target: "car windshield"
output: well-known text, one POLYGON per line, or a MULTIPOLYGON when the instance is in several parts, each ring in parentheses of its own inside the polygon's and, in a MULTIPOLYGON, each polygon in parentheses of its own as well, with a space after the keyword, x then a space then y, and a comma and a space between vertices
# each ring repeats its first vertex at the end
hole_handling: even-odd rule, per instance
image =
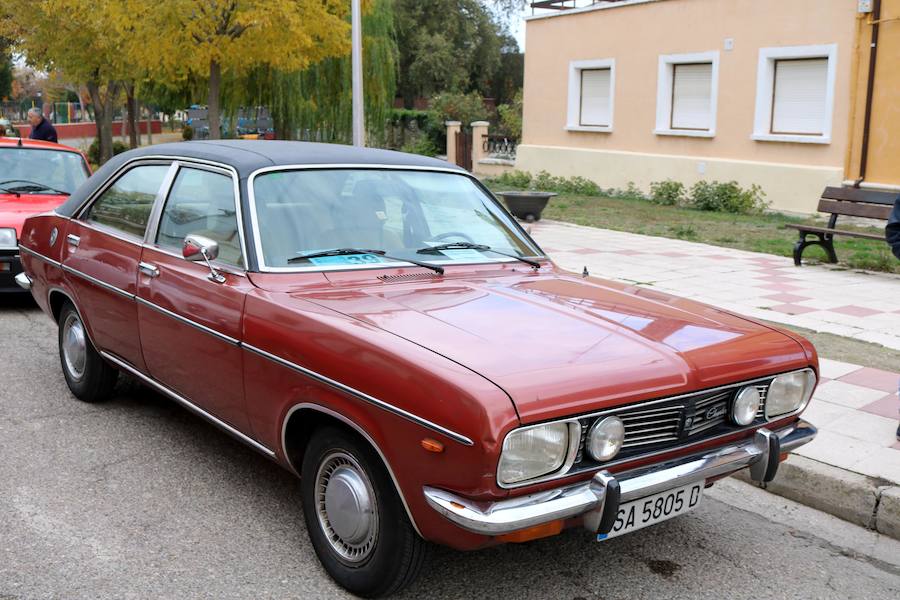
POLYGON ((52 194, 62 192, 70 194, 88 178, 89 174, 81 155, 73 152, 15 147, 0 147, 0 181, 4 182, 0 186, 6 190, 30 194, 52 194))
POLYGON ((367 265, 375 266, 408 259, 437 264, 507 261, 512 260, 497 253, 505 253, 514 257, 539 256, 539 252, 495 201, 466 176, 445 172, 361 169, 323 169, 268 172, 256 177, 253 184, 254 211, 260 247, 266 267, 317 268, 342 268, 367 265), (328 250, 360 249, 358 253, 328 250), (435 251, 422 254, 422 250, 431 248, 435 251))

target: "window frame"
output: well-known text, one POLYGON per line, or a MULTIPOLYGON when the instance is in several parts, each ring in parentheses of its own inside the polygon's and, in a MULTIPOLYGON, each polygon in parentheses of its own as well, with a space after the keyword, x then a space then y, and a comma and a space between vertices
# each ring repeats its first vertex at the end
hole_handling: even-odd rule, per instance
POLYGON ((156 207, 162 192, 167 191, 171 182, 172 170, 175 160, 171 158, 154 158, 150 159, 143 159, 127 163, 96 190, 91 196, 78 210, 72 218, 76 220, 81 224, 90 228, 95 229, 118 239, 142 245, 148 232, 153 226, 156 207), (88 215, 95 203, 101 199, 106 192, 133 169, 146 166, 166 166, 170 169, 164 177, 154 198, 145 228, 144 236, 137 236, 129 232, 94 221, 87 219, 88 215))
POLYGON ((614 125, 615 73, 615 58, 610 58, 573 61, 569 63, 567 119, 565 130, 570 131, 612 133, 614 125), (606 70, 610 71, 609 100, 609 125, 581 125, 582 93, 582 71, 599 70, 606 70))
POLYGON ((206 171, 229 177, 232 181, 234 205, 241 251, 241 265, 236 265, 216 259, 211 263, 227 272, 231 272, 235 269, 242 273, 248 269, 248 258, 244 238, 240 191, 236 174, 228 169, 214 165, 192 162, 188 160, 180 159, 174 162, 164 184, 164 193, 158 196, 154 205, 143 242, 143 246, 174 256, 184 258, 182 254, 174 250, 169 246, 160 245, 157 241, 159 227, 165 207, 180 172, 184 169, 189 169, 206 171))
POLYGON ((719 69, 719 50, 702 52, 664 55, 660 55, 658 63, 657 92, 655 135, 712 138, 716 136, 719 69), (675 65, 707 64, 711 64, 710 99, 710 129, 701 129, 671 128, 674 102, 675 65))
POLYGON ((758 58, 754 127, 751 139, 758 141, 822 144, 831 144, 833 125, 838 44, 774 47, 760 48, 758 58), (821 134, 783 133, 773 133, 771 128, 774 113, 775 71, 778 60, 797 60, 799 59, 827 59, 826 78, 825 116, 821 134))

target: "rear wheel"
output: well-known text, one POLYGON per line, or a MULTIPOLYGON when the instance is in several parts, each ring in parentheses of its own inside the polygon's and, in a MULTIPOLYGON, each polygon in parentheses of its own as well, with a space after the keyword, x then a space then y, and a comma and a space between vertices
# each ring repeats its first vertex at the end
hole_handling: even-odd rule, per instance
POLYGON ((87 335, 84 323, 74 306, 71 302, 66 302, 61 309, 59 317, 59 352, 63 374, 70 390, 78 399, 87 402, 100 402, 110 397, 118 376, 118 371, 103 360, 91 343, 87 335))
POLYGON ((340 585, 355 594, 365 597, 378 597, 393 594, 408 586, 417 576, 424 559, 426 544, 413 529, 398 495, 380 459, 370 446, 356 436, 340 429, 329 427, 314 433, 305 452, 301 472, 302 503, 309 537, 318 556, 329 575, 340 585))

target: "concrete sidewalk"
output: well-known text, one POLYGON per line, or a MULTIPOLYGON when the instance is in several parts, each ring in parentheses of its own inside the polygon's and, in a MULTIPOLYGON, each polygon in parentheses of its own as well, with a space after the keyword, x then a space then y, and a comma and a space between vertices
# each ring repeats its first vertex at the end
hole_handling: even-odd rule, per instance
MULTIPOLYGON (((791 259, 682 241, 547 221, 527 226, 536 240, 559 266, 579 273, 586 266, 591 275, 648 287, 710 304, 739 314, 863 340, 900 350, 900 275, 856 272, 821 266, 795 267, 791 259)), ((805 415, 819 430, 818 438, 792 455, 769 488, 773 491, 900 539, 900 442, 895 438, 898 424, 900 365, 889 371, 822 358, 819 386, 805 415)))

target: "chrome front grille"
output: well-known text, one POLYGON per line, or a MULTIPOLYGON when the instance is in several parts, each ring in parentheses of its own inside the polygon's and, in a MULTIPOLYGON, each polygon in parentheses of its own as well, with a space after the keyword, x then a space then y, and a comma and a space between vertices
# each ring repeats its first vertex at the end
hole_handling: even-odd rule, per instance
POLYGON ((671 405, 657 408, 624 410, 615 414, 623 421, 625 428, 625 435, 623 449, 675 440, 678 439, 679 427, 684 405, 671 405))
POLYGON ((764 385, 756 385, 757 389, 760 395, 760 403, 759 408, 757 412, 756 419, 765 419, 766 401, 769 385, 768 383, 764 385))

